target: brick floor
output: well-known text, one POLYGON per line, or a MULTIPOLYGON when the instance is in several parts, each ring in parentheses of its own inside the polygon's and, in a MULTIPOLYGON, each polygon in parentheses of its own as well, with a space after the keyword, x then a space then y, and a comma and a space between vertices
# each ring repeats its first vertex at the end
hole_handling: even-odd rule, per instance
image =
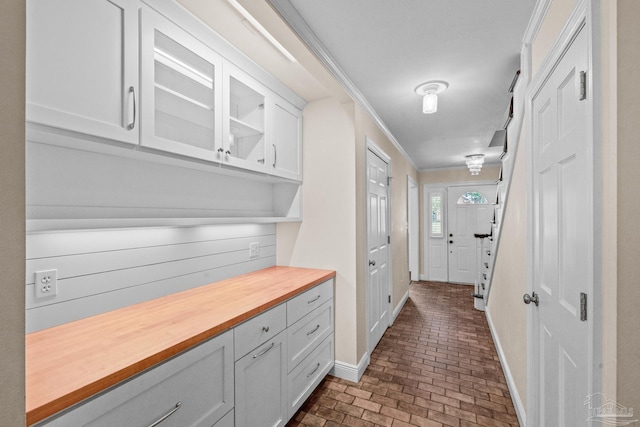
POLYGON ((443 427, 502 426, 506 427, 519 426, 515 412, 484 313, 473 310, 472 287, 431 282, 414 282, 410 287, 410 296, 392 327, 387 330, 371 357, 371 363, 358 384, 330 376, 325 379, 289 423, 288 427, 323 426, 384 426, 388 427, 411 426, 443 427))

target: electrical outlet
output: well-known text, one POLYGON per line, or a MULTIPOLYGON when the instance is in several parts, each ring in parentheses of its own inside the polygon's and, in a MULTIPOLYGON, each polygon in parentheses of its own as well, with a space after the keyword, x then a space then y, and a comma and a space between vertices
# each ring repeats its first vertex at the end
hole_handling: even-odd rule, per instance
POLYGON ((259 242, 254 242, 250 243, 250 258, 254 258, 259 256, 259 242))
POLYGON ((35 272, 35 299, 49 298, 55 296, 57 293, 57 269, 50 270, 40 271, 35 272))

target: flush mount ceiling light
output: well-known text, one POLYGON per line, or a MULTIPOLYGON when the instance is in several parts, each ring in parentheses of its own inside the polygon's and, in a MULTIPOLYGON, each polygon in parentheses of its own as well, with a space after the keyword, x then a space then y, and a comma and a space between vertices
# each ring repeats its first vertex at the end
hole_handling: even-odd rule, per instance
POLYGON ((449 85, 446 81, 429 81, 422 84, 415 88, 415 92, 419 95, 423 96, 423 114, 431 114, 437 112, 437 95, 447 89, 449 85))
POLYGON ((474 154, 465 156, 466 164, 472 176, 473 175, 479 175, 483 165, 484 161, 484 154, 474 154))

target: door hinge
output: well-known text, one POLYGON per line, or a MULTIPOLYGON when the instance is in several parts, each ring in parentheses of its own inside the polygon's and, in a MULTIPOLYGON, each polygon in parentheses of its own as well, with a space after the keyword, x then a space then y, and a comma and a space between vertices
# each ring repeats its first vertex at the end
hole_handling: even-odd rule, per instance
POLYGON ((388 302, 391 303, 391 295, 388 295, 388 302))
POLYGON ((387 240, 389 245, 391 243, 391 239, 389 234, 387 237, 388 237, 387 240))
POLYGON ((587 294, 585 293, 580 293, 580 320, 582 321, 586 321, 587 319, 587 294))
POLYGON ((389 176, 387 178, 387 186, 390 186, 392 178, 393 177, 389 176))
POLYGON ((586 71, 581 71, 580 74, 580 87, 579 100, 585 100, 587 96, 587 78, 586 71))

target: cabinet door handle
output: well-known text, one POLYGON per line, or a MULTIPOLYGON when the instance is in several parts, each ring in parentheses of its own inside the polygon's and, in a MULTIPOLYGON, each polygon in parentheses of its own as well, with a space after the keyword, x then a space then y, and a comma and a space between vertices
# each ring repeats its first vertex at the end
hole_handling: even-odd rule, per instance
POLYGON ((310 304, 318 300, 319 298, 320 300, 321 295, 318 295, 317 297, 313 299, 308 301, 307 304, 310 304))
POLYGON ((275 343, 273 341, 270 346, 257 354, 253 355, 254 360, 255 359, 258 358, 262 356, 268 352, 274 347, 275 343))
POLYGON ((316 332, 320 327, 319 323, 314 329, 306 333, 307 336, 309 336, 316 332))
POLYGON ((182 403, 181 401, 180 401, 176 403, 175 407, 163 416, 148 426, 149 427, 155 427, 157 426, 176 412, 181 407, 182 403))
POLYGON ((273 148, 274 156, 273 167, 276 168, 277 160, 277 148, 275 144, 272 144, 273 148))
POLYGON ((262 329, 263 332, 269 332, 270 329, 269 326, 263 326, 262 329))
POLYGON ((127 129, 130 130, 134 129, 136 122, 137 111, 136 110, 136 95, 134 86, 130 86, 129 91, 130 95, 131 93, 133 97, 133 120, 132 122, 128 124, 127 129))
POLYGON ((320 365, 319 361, 316 366, 311 372, 307 374, 307 378, 308 378, 314 374, 315 374, 315 372, 319 369, 320 365))

